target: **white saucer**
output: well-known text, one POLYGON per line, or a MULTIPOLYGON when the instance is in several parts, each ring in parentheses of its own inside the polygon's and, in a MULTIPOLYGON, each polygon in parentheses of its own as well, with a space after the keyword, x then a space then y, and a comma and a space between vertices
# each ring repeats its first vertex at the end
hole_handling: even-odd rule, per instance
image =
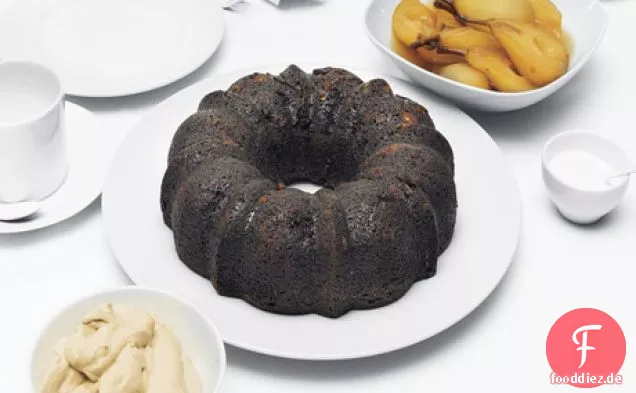
MULTIPOLYGON (((178 125, 195 110, 200 100, 209 92, 226 88, 238 78, 256 71, 282 72, 286 65, 256 67, 227 74, 219 74, 186 88, 152 109, 128 134, 115 156, 105 184, 102 200, 102 215, 110 245, 117 259, 130 278, 139 285, 155 288, 189 299, 207 314, 218 327, 225 342, 245 349, 281 357, 318 360, 346 359, 370 356, 403 348, 435 335, 459 321, 472 311, 495 289, 510 265, 518 241, 521 214, 520 197, 512 172, 498 147, 483 129, 463 112, 435 96, 405 81, 360 70, 352 70, 366 80, 383 77, 388 80, 395 92, 425 104, 438 127, 448 138, 456 154, 456 177, 459 205, 455 235, 449 249, 440 257, 438 273, 435 278, 418 283, 399 301, 380 309, 353 312, 335 320, 312 315, 294 317, 271 314, 257 309, 240 300, 219 296, 210 283, 190 271, 179 259, 175 251, 172 233, 162 222, 159 200, 160 188, 170 144, 178 125)), ((306 72, 316 67, 302 65, 306 72)))
POLYGON ((109 97, 136 94, 164 86, 182 78, 198 68, 210 58, 220 44, 224 33, 224 15, 218 0, 34 0, 20 0, 15 6, 5 11, 0 18, 0 52, 3 58, 30 60, 47 65, 59 75, 66 93, 71 95, 93 97, 109 97))
POLYGON ((35 215, 26 220, 14 222, 0 222, 0 234, 20 233, 39 229, 53 225, 69 218, 83 210, 100 195, 109 164, 115 148, 100 132, 96 119, 92 113, 82 107, 72 103, 66 102, 66 139, 69 164, 69 170, 66 180, 57 192, 41 202, 40 209, 35 215))

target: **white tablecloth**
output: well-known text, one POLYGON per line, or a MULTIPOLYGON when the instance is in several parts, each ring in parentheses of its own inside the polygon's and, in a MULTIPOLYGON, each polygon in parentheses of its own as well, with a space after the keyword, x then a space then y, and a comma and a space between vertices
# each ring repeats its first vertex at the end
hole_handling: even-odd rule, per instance
MULTIPOLYGON (((620 142, 636 159, 634 41, 636 2, 629 0, 616 0, 604 2, 612 18, 603 46, 577 78, 551 99, 521 112, 501 115, 472 114, 504 150, 517 178, 524 206, 522 238, 514 263, 503 283, 486 303, 464 321, 440 335, 412 348, 375 358, 345 362, 315 363, 276 359, 228 347, 228 369, 222 393, 259 392, 267 393, 328 392, 332 393, 501 391, 550 392, 549 369, 545 354, 545 339, 552 324, 564 313, 578 307, 595 307, 610 313, 622 326, 628 341, 627 358, 622 371, 625 382, 622 387, 603 387, 600 391, 636 391, 636 362, 635 358, 636 318, 633 301, 636 297, 636 185, 630 189, 622 206, 596 226, 578 227, 561 220, 547 198, 540 176, 540 153, 543 143, 556 132, 580 127, 600 130, 620 142)), ((76 217, 54 227, 27 234, 0 237, 0 393, 30 391, 28 371, 31 346, 43 323, 60 307, 89 291, 130 283, 109 250, 101 220, 99 200, 76 217)), ((216 55, 198 71, 174 85, 146 94, 129 98, 73 100, 95 112, 113 139, 121 140, 147 109, 184 87, 211 74, 237 69, 255 64, 304 62, 350 64, 400 76, 396 68, 371 45, 362 28, 363 12, 369 0, 287 0, 282 11, 263 1, 255 0, 239 13, 227 13, 227 37, 216 55)), ((0 12, 13 0, 0 0, 0 12)))

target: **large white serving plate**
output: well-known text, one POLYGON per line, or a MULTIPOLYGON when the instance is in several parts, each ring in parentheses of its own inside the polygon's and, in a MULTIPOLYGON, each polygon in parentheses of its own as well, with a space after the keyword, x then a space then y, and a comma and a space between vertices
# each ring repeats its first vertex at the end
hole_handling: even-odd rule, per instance
POLYGON ((20 0, 0 16, 0 57, 11 59, 26 59, 46 64, 60 76, 65 93, 76 96, 103 97, 121 96, 143 92, 163 86, 182 78, 202 65, 215 51, 221 42, 224 32, 224 20, 222 8, 218 0, 20 0))
MULTIPOLYGON (((371 0, 365 15, 365 27, 370 40, 400 69, 416 83, 467 108, 490 112, 503 112, 517 110, 533 105, 549 97, 572 80, 591 58, 602 42, 609 22, 609 17, 599 0, 552 0, 562 13, 563 29, 572 41, 570 65, 567 73, 552 83, 535 90, 518 93, 506 93, 483 90, 450 80, 423 69, 402 58, 391 49, 392 21, 393 12, 400 0, 371 0)), ((424 3, 432 4, 434 0, 420 0, 424 3)))
MULTIPOLYGON (((186 117, 195 111, 201 98, 210 91, 228 88, 231 83, 243 75, 256 71, 281 72, 285 66, 273 66, 252 69, 216 76, 193 85, 169 98, 151 111, 131 131, 113 161, 103 194, 103 217, 109 242, 116 257, 132 280, 140 285, 157 288, 187 298, 208 313, 218 327, 225 342, 249 350, 281 357, 320 360, 356 358, 384 353, 406 347, 433 336, 461 320, 477 307, 496 287, 509 267, 518 241, 521 213, 519 193, 509 167, 497 146, 480 126, 460 110, 402 80, 386 77, 396 93, 412 98, 428 108, 437 126, 448 137, 456 156, 456 176, 459 204, 456 232, 452 244, 439 260, 439 273, 432 279, 418 283, 401 300, 387 307, 366 311, 356 311, 334 320, 315 315, 299 316, 281 316, 258 310, 239 300, 218 296, 210 283, 193 273, 179 261, 174 248, 172 233, 163 223, 159 203, 160 186, 165 169, 168 151, 175 130, 186 117)), ((352 70, 366 80, 381 76, 369 72, 352 70)), ((307 71, 316 67, 302 66, 307 71)))

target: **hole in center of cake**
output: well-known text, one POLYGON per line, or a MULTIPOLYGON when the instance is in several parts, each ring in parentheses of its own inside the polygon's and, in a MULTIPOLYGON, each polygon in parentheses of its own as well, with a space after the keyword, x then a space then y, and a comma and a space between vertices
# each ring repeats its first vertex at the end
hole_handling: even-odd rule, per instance
POLYGON ((324 187, 321 186, 310 182, 298 182, 290 184, 286 187, 288 188, 292 188, 297 189, 310 194, 314 194, 324 187))

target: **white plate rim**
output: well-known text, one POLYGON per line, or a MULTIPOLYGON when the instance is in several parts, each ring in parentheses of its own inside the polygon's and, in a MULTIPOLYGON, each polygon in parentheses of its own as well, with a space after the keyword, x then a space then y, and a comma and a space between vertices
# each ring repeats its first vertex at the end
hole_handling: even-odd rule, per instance
MULTIPOLYGON (((212 58, 219 48, 226 35, 226 23, 223 8, 218 0, 210 0, 208 1, 218 3, 218 7, 212 7, 209 9, 215 9, 218 14, 220 25, 218 29, 218 34, 214 37, 214 41, 210 41, 209 50, 196 61, 187 66, 183 66, 180 72, 176 72, 171 76, 159 79, 152 83, 140 84, 136 87, 122 88, 116 91, 107 89, 95 90, 85 90, 80 87, 68 89, 63 79, 62 82, 67 96, 93 98, 113 98, 130 96, 149 92, 175 83, 193 73, 204 65, 208 61, 212 58)), ((11 58, 11 60, 25 60, 38 61, 21 55, 19 58, 11 58)))
MULTIPOLYGON (((24 221, 12 222, 0 222, 0 235, 24 233, 49 227, 70 219, 84 210, 98 198, 102 191, 103 184, 115 146, 109 146, 104 139, 95 115, 87 109, 77 104, 67 101, 65 103, 66 133, 69 162, 69 174, 80 165, 84 168, 91 168, 91 179, 86 179, 87 173, 83 175, 82 185, 84 189, 82 198, 78 199, 60 206, 63 210, 63 213, 50 214, 24 221), (86 132, 90 133, 91 145, 82 144, 77 140, 82 137, 78 134, 86 132), (91 149, 89 155, 78 151, 87 149, 91 149), (90 161, 79 161, 85 157, 90 157, 90 161)), ((67 192, 69 186, 67 182, 69 176, 68 174, 66 180, 56 192, 41 202, 44 206, 63 192, 67 192)))
MULTIPOLYGON (((391 345, 346 353, 310 352, 278 350, 270 345, 251 343, 236 337, 231 333, 226 332, 220 327, 224 340, 227 344, 247 350, 277 357, 307 360, 342 360, 368 357, 390 352, 411 346, 427 339, 447 329, 463 319, 478 307, 494 290, 503 278, 513 260, 520 236, 521 224, 521 201, 517 183, 506 160, 496 144, 476 122, 458 109, 427 92, 419 90, 418 93, 430 100, 436 101, 463 117, 463 121, 482 132, 481 138, 497 151, 502 165, 502 173, 506 176, 505 183, 514 201, 510 201, 511 218, 514 223, 509 237, 510 243, 505 245, 505 265, 491 278, 492 284, 487 292, 477 298, 472 299, 471 303, 461 315, 456 315, 453 321, 419 336, 414 336, 391 345)), ((103 220, 111 249, 124 270, 133 281, 146 287, 153 287, 153 284, 135 274, 128 261, 122 260, 119 246, 114 238, 117 225, 110 220, 111 212, 115 207, 111 205, 111 191, 118 181, 115 176, 119 176, 115 169, 123 150, 120 150, 116 155, 106 180, 102 202, 103 220)), ((255 71, 282 71, 287 65, 272 65, 261 67, 252 67, 239 71, 217 75, 192 85, 164 101, 147 114, 130 132, 127 140, 122 143, 121 147, 125 147, 127 141, 142 132, 144 121, 155 114, 166 111, 173 103, 204 86, 217 84, 221 81, 239 77, 255 71)), ((378 75, 378 72, 363 71, 358 68, 347 68, 355 73, 373 75, 384 78, 392 84, 398 83, 414 87, 412 83, 392 76, 378 75)), ((300 64, 301 68, 307 70, 320 66, 315 64, 300 64)), ((241 303, 246 307, 252 306, 241 303)))

